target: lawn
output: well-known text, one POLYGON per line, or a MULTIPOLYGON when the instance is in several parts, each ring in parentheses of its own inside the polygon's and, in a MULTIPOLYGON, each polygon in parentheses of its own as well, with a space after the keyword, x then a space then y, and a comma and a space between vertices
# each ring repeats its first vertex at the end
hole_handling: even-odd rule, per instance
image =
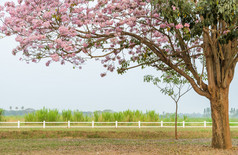
POLYGON ((192 128, 179 129, 179 140, 173 140, 174 129, 170 128, 154 128, 152 129, 0 129, 0 150, 1 154, 52 154, 50 153, 59 154, 131 154, 179 154, 227 154, 237 154, 238 150, 238 129, 231 129, 233 144, 234 147, 230 150, 223 150, 213 149, 210 147, 211 139, 211 128, 204 129, 202 128, 198 129, 192 128))

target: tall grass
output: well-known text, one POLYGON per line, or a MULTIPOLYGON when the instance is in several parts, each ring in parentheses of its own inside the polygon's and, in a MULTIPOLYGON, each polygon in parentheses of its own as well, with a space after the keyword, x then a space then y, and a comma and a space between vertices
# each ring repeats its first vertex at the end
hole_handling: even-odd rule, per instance
POLYGON ((83 112, 81 112, 77 110, 78 111, 74 111, 73 114, 73 120, 77 122, 83 122, 84 121, 84 117, 83 112))
MULTIPOLYGON (((91 114, 83 114, 83 112, 78 111, 64 110, 60 113, 57 109, 50 110, 50 109, 43 108, 43 109, 35 111, 34 113, 30 113, 25 115, 24 118, 26 122, 40 122, 44 121, 55 122, 64 121, 85 122, 93 121, 98 122, 116 122, 114 121, 123 122, 139 122, 137 121, 146 122, 157 122, 161 121, 168 122, 173 122, 175 117, 175 115, 170 113, 166 114, 160 116, 159 114, 154 111, 148 111, 145 113, 141 112, 143 111, 135 110, 136 111, 128 110, 120 112, 102 112, 96 111, 91 114)), ((212 121, 211 118, 189 118, 186 116, 178 116, 178 122, 186 121, 187 122, 201 122, 205 121, 210 122, 212 121)), ((235 122, 235 119, 231 120, 235 122)))
POLYGON ((37 110, 35 113, 35 114, 37 121, 41 122, 46 121, 48 121, 48 112, 49 110, 45 108, 44 108, 40 110, 37 110))
POLYGON ((43 108, 43 109, 37 111, 33 113, 30 113, 24 116, 26 122, 38 122, 47 121, 51 122, 64 121, 85 122, 93 121, 98 122, 112 122, 116 121, 121 122, 134 122, 141 121, 154 122, 159 121, 159 114, 154 111, 148 111, 144 114, 143 112, 138 110, 134 111, 128 110, 120 112, 100 112, 96 111, 91 115, 87 115, 77 110, 72 112, 71 110, 63 110, 61 114, 57 109, 50 110, 50 109, 43 108))
POLYGON ((100 113, 97 111, 96 110, 93 114, 94 118, 94 121, 97 122, 99 121, 100 113))
POLYGON ((58 110, 56 109, 52 109, 54 110, 49 110, 48 113, 48 121, 51 122, 56 122, 60 119, 60 115, 58 110))
POLYGON ((63 109, 62 114, 63 121, 71 121, 72 119, 72 111, 70 110, 64 110, 63 109))
POLYGON ((3 117, 4 111, 3 109, 0 109, 0 122, 3 121, 3 117))
POLYGON ((43 109, 35 111, 34 113, 30 113, 25 115, 24 117, 26 122, 41 122, 46 121, 51 122, 55 122, 59 121, 60 117, 60 115, 57 109, 50 110, 50 109, 43 108, 43 109))

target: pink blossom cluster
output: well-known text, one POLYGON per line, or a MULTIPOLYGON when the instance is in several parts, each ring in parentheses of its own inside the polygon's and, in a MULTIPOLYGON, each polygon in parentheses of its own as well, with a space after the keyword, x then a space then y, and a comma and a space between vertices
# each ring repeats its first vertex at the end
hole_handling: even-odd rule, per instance
POLYGON ((60 60, 58 59, 60 59, 58 54, 56 53, 51 55, 52 60, 56 62, 60 60))
POLYGON ((183 25, 181 24, 179 24, 175 26, 177 30, 178 29, 182 29, 183 27, 183 25))
MULTIPOLYGON (((182 22, 177 24, 165 22, 161 14, 156 11, 151 11, 150 1, 138 0, 99 0, 95 1, 81 0, 18 0, 18 3, 11 2, 7 2, 4 7, 0 7, 0 16, 4 16, 4 25, 0 27, 0 31, 8 35, 16 35, 16 40, 20 45, 14 49, 13 53, 23 52, 26 59, 34 60, 43 58, 50 58, 46 65, 49 66, 52 60, 55 62, 61 61, 63 65, 66 61, 79 66, 84 63, 87 58, 96 58, 96 60, 100 60, 106 69, 111 72, 115 70, 117 64, 122 64, 130 60, 135 62, 145 58, 148 53, 148 47, 151 47, 150 52, 154 49, 160 49, 165 51, 169 54, 175 53, 182 50, 176 46, 178 42, 176 35, 172 32, 174 28, 182 32, 184 27, 189 29, 190 25, 186 22, 183 26, 182 22), (10 15, 3 15, 4 10, 10 15), (172 48, 170 41, 174 44, 172 48), (130 57, 125 57, 126 53, 130 57)), ((169 6, 174 11, 178 9, 174 6, 169 6)), ((195 43, 191 42, 186 46, 191 46, 195 43)), ((149 58, 153 59, 153 53, 149 58)), ((105 72, 100 76, 106 76, 105 72)))

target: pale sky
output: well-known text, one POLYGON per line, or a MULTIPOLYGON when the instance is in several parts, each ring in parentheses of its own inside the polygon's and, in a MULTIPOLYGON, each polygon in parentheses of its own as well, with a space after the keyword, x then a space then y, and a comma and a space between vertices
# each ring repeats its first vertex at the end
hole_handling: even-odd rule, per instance
MULTIPOLYGON (((44 61, 37 64, 33 63, 27 64, 23 61, 19 61, 20 54, 14 57, 11 53, 12 49, 16 47, 17 43, 15 41, 14 37, 0 39, 0 108, 7 109, 11 106, 14 108, 23 106, 26 108, 40 109, 44 107, 53 109, 54 108, 61 110, 66 109, 85 111, 91 111, 109 109, 116 111, 121 111, 129 109, 134 110, 141 110, 144 112, 147 110, 154 110, 159 113, 166 112, 175 112, 175 105, 169 97, 162 94, 157 87, 152 84, 143 82, 143 76, 148 74, 157 75, 159 76, 159 72, 149 69, 142 70, 138 68, 137 69, 129 70, 125 75, 118 75, 116 72, 112 73, 108 73, 106 77, 101 78, 100 75, 104 70, 100 63, 92 61, 87 63, 82 70, 74 69, 71 64, 63 65, 53 63, 47 68, 44 61)), ((191 91, 183 97, 179 104, 179 113, 189 113, 198 112, 202 113, 204 108, 209 107, 209 102, 205 97, 201 97, 193 91, 191 91)), ((236 70, 236 74, 230 88, 230 107, 238 108, 236 96, 238 88, 237 69, 236 70)), ((4 3, 7 0, 1 0, 0 5, 4 3)))

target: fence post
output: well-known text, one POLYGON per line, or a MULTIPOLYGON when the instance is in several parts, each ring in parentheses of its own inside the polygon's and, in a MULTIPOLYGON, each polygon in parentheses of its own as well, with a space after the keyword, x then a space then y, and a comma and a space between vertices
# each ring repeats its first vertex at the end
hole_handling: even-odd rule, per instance
POLYGON ((20 121, 18 121, 18 128, 20 128, 20 121))
POLYGON ((204 126, 206 129, 206 121, 204 121, 204 126))
POLYGON ((139 120, 138 123, 139 129, 141 126, 141 124, 139 120))
POLYGON ((161 121, 161 127, 163 127, 163 121, 161 121))
POLYGON ((118 122, 116 120, 115 125, 116 129, 118 126, 118 122))
POLYGON ((183 121, 183 129, 185 126, 185 121, 183 121))
POLYGON ((43 128, 45 128, 45 121, 43 121, 43 128))
POLYGON ((68 121, 68 128, 70 128, 70 121, 68 121))
POLYGON ((92 128, 94 128, 94 121, 92 121, 92 128))

